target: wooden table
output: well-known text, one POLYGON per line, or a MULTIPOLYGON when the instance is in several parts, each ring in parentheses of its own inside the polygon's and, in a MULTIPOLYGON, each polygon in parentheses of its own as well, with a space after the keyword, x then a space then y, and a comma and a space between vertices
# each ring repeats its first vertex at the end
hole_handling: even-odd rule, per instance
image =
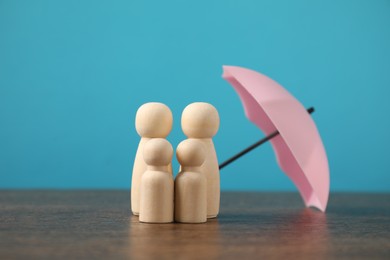
POLYGON ((326 215, 314 209, 304 209, 302 201, 297 193, 236 193, 226 192, 221 194, 221 211, 218 219, 214 219, 205 224, 143 224, 138 222, 138 218, 130 214, 129 191, 0 191, 0 259, 78 259, 82 258, 117 259, 192 259, 268 259, 272 258, 301 259, 347 258, 358 259, 390 259, 390 194, 348 194, 336 193, 331 195, 326 215))

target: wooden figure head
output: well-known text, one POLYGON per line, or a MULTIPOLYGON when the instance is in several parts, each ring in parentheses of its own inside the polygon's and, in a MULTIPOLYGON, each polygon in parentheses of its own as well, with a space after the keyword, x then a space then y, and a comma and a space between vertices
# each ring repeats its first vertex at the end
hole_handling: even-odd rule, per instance
POLYGON ((201 102, 197 102, 189 105, 183 110, 181 121, 181 125, 184 133, 188 138, 212 138, 217 132, 219 128, 220 121, 218 112, 215 107, 208 103, 201 102))
POLYGON ((142 105, 138 110, 136 114, 135 125, 137 132, 141 137, 154 138, 165 138, 170 132, 172 128, 173 118, 171 110, 164 104, 155 102, 150 102, 142 105))
POLYGON ((205 160, 205 149, 203 144, 199 141, 195 139, 189 139, 182 141, 178 146, 176 152, 176 154, 178 161, 183 168, 186 167, 197 167, 202 165, 205 160))
POLYGON ((169 164, 171 162, 173 153, 173 149, 171 145, 166 139, 162 138, 153 138, 146 143, 143 150, 143 156, 144 160, 147 165, 156 166, 165 166, 169 164))

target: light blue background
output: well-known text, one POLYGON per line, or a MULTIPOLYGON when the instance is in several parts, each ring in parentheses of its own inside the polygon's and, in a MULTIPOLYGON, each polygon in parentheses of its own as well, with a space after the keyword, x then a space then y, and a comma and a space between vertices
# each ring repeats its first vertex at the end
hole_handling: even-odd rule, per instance
MULTIPOLYGON (((134 118, 137 108, 145 102, 156 101, 164 102, 172 109, 174 116, 174 130, 168 138, 175 147, 184 137, 180 128, 180 112, 189 102, 206 101, 215 105, 220 112, 221 128, 214 141, 221 161, 262 137, 262 133, 245 118, 240 100, 229 84, 221 78, 223 64, 243 66, 262 72, 280 82, 306 106, 316 106, 315 119, 329 156, 331 175, 331 191, 390 191, 389 149, 390 115, 390 4, 389 0, 363 1, 154 1, 30 1, 0 0, 0 188, 129 188, 133 159, 139 139, 134 129, 134 118)), ((223 190, 296 190, 293 185, 277 166, 271 146, 268 143, 220 172, 223 190)))

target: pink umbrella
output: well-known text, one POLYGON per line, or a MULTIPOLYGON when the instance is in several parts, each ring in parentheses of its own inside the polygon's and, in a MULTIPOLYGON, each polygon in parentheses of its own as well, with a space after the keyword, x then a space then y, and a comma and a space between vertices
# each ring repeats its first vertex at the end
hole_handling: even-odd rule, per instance
POLYGON ((240 67, 230 66, 223 66, 224 73, 222 77, 228 81, 236 90, 244 106, 246 116, 265 133, 269 136, 230 159, 220 165, 221 168, 260 144, 272 138, 271 142, 276 154, 277 160, 281 168, 291 179, 297 187, 307 207, 312 206, 316 207, 322 211, 325 211, 327 205, 329 193, 329 171, 328 162, 325 150, 316 126, 309 113, 315 110, 310 108, 308 113, 301 103, 279 84, 266 76, 254 71, 240 67))

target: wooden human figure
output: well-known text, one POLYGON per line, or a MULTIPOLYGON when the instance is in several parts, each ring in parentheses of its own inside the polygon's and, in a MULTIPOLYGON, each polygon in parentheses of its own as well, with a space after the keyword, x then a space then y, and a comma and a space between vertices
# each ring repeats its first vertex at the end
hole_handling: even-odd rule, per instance
MULTIPOLYGON (((165 105, 161 103, 152 102, 150 103, 146 103, 141 106, 136 113, 135 124, 136 129, 141 138, 139 143, 137 152, 135 157, 132 175, 131 190, 131 209, 134 215, 139 215, 140 191, 140 184, 142 175, 146 170, 146 165, 143 156, 143 148, 146 142, 153 138, 165 138, 170 132, 172 128, 173 118, 171 110, 165 105)), ((172 177, 172 168, 170 163, 168 169, 172 177)))
POLYGON ((181 166, 181 170, 175 180, 175 221, 183 223, 203 223, 207 221, 207 181, 205 175, 200 172, 200 166, 204 163, 205 157, 205 150, 203 144, 199 141, 195 139, 187 139, 179 144, 176 151, 177 158, 181 166))
POLYGON ((217 133, 220 122, 218 112, 215 107, 210 104, 201 102, 197 102, 189 105, 183 110, 181 121, 182 130, 189 139, 197 139, 204 145, 205 151, 205 161, 200 167, 200 171, 204 174, 207 180, 207 218, 213 218, 217 216, 219 212, 220 200, 220 179, 218 161, 212 138, 217 133))
POLYGON ((141 179, 140 196, 140 208, 139 221, 149 223, 169 223, 174 221, 174 183, 171 172, 167 171, 167 165, 172 161, 173 150, 171 144, 166 139, 160 138, 154 138, 146 143, 143 150, 143 157, 147 165, 147 169, 144 173, 141 179))

